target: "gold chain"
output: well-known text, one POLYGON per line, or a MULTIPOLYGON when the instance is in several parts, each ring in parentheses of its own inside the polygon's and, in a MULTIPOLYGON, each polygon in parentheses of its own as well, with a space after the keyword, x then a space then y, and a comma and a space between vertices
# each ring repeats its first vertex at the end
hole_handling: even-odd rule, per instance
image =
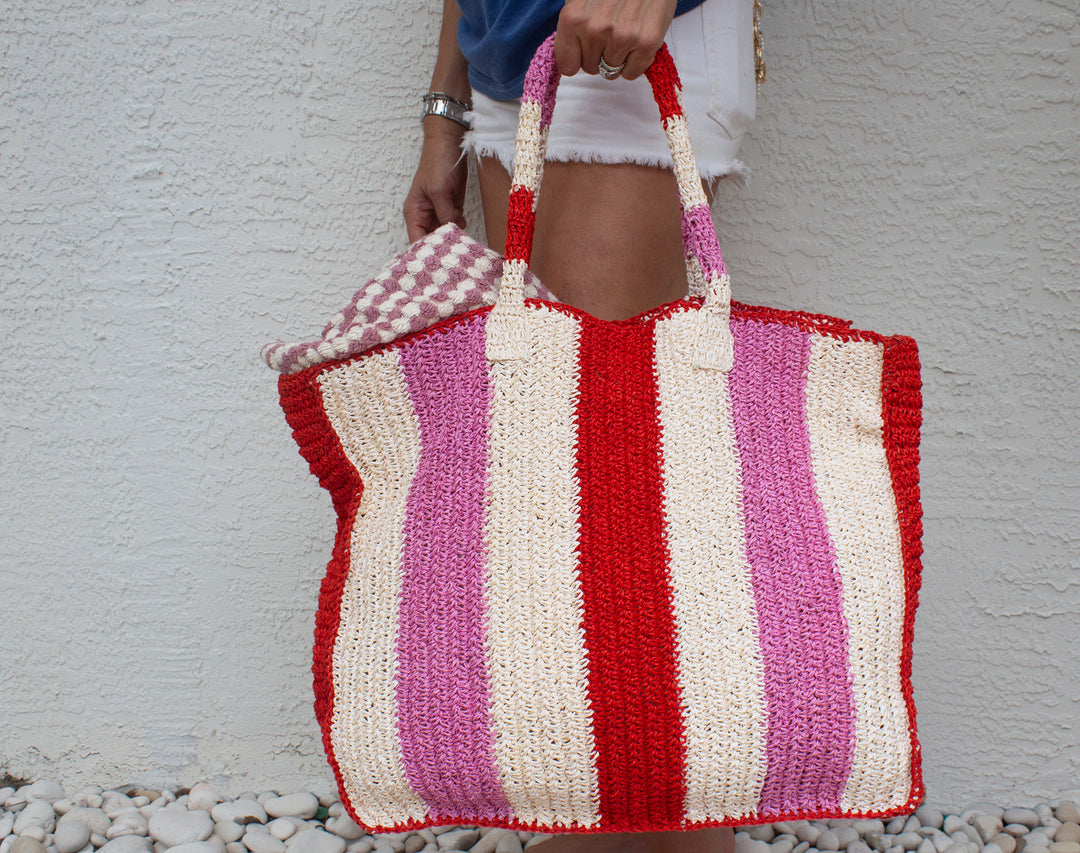
POLYGON ((753 13, 753 31, 755 62, 755 79, 758 84, 766 82, 766 66, 763 54, 763 38, 761 28, 761 23, 763 10, 763 6, 760 0, 754 0, 753 13))

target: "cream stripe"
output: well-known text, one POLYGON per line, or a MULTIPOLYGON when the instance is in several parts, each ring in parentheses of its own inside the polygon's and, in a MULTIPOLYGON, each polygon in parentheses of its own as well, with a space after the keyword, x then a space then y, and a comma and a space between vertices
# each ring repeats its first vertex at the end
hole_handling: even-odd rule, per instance
POLYGON ((900 674, 904 604, 903 564, 896 507, 883 442, 881 379, 884 353, 881 345, 872 342, 842 341, 816 334, 812 340, 805 400, 814 476, 827 521, 843 585, 844 610, 849 632, 850 666, 856 709, 856 740, 852 768, 842 799, 843 809, 884 810, 905 805, 910 792, 910 742, 900 674))
POLYGON ((542 108, 538 102, 522 101, 519 113, 519 122, 515 146, 514 169, 514 184, 523 186, 537 195, 539 190, 540 176, 543 164, 542 157, 542 149, 546 143, 547 129, 541 128, 542 108))
POLYGON ((690 146, 688 125, 685 116, 674 116, 666 122, 665 130, 672 153, 675 174, 682 194, 681 200, 684 208, 688 210, 693 207, 708 203, 697 166, 690 146))
POLYGON ((325 410, 349 460, 355 466, 365 486, 351 538, 351 564, 342 597, 338 639, 332 656, 335 702, 331 739, 347 792, 361 820, 370 825, 393 825, 407 818, 424 820, 428 812, 424 801, 407 785, 396 721, 395 684, 397 665, 395 650, 401 571, 402 537, 408 489, 417 468, 420 449, 419 430, 395 348, 323 374, 320 379, 325 410))
POLYGON ((685 718, 686 742, 687 819, 693 822, 754 815, 765 777, 765 736, 766 714, 755 605, 745 550, 740 503, 741 471, 733 430, 727 373, 693 368, 686 348, 697 312, 683 312, 656 324, 656 356, 663 451, 665 505, 679 649, 680 682, 685 718))
POLYGON ((531 350, 523 360, 491 364, 494 390, 490 427, 490 501, 487 522, 490 686, 498 762, 503 789, 519 821, 563 826, 591 826, 599 821, 598 777, 593 762, 592 720, 587 700, 587 666, 584 643, 582 598, 576 572, 578 488, 574 477, 578 326, 575 319, 546 308, 530 309, 531 350))

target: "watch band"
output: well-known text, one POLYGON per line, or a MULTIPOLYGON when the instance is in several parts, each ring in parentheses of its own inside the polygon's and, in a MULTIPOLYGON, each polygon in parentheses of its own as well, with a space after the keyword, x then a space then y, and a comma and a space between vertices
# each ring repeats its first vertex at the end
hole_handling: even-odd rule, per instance
POLYGON ((466 117, 466 112, 472 109, 473 105, 442 92, 431 92, 424 95, 422 99, 424 106, 421 117, 422 119, 430 115, 436 115, 452 120, 467 129, 471 129, 471 124, 466 117))

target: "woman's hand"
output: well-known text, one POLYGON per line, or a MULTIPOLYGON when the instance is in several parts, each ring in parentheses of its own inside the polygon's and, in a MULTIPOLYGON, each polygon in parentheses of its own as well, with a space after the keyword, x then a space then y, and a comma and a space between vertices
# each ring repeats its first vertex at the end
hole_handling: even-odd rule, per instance
POLYGON ((409 240, 414 242, 449 222, 465 227, 463 210, 468 170, 467 158, 463 157, 460 146, 463 129, 454 122, 439 116, 430 116, 425 119, 425 135, 419 164, 403 206, 403 212, 409 240))
MULTIPOLYGON (((463 208, 468 172, 468 159, 462 156, 461 145, 464 129, 460 124, 439 115, 430 115, 423 118, 424 138, 419 164, 402 208, 409 240, 416 241, 449 222, 465 227, 463 208)), ((468 103, 471 95, 468 79, 468 66, 457 42, 457 30, 461 15, 456 0, 445 0, 438 53, 429 91, 446 93, 468 103)))
POLYGON ((673 18, 677 0, 566 0, 558 21, 554 50, 556 64, 561 74, 570 77, 580 70, 597 75, 601 56, 608 65, 616 67, 626 62, 621 77, 634 80, 646 71, 663 41, 673 18))

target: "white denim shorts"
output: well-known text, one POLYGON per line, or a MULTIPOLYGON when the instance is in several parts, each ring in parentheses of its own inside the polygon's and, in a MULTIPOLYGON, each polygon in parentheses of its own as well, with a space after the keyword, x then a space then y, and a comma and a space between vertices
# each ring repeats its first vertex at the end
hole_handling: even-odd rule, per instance
MULTIPOLYGON (((736 157, 741 142, 755 115, 755 92, 752 13, 753 0, 709 0, 673 20, 666 38, 683 86, 684 103, 694 154, 703 177, 709 181, 727 175, 743 180, 748 170, 736 157)), ((630 82, 621 78, 609 81, 598 76, 581 73, 561 79, 545 157, 550 161, 628 162, 672 168, 672 162, 650 87, 644 76, 630 82)), ((511 172, 520 101, 497 101, 474 91, 471 130, 466 133, 461 147, 466 151, 497 158, 511 172)))

